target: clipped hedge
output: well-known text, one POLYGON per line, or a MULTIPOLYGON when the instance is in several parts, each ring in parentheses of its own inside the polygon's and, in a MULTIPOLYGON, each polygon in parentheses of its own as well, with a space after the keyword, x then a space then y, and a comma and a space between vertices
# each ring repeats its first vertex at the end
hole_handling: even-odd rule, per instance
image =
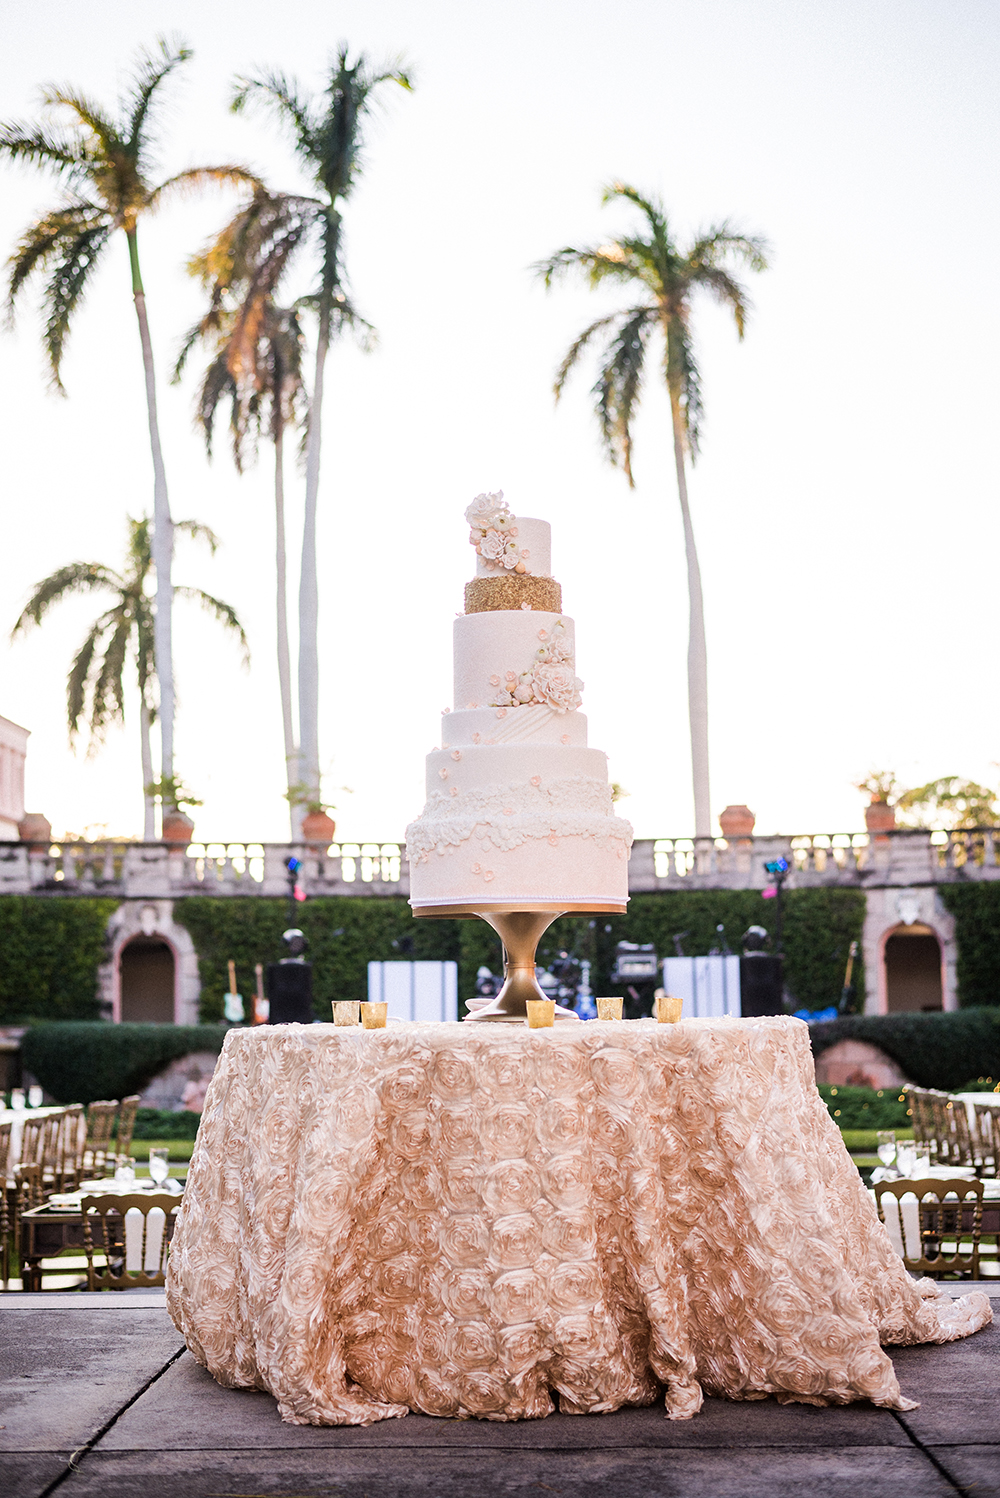
MULTIPOLYGON (((470 922, 415 919, 405 899, 369 897, 319 897, 303 903, 295 912, 296 923, 309 939, 308 959, 313 963, 313 982, 316 1017, 329 1021, 331 1000, 366 999, 368 960, 461 960, 458 927, 474 924, 470 922)), ((228 989, 228 959, 235 960, 238 990, 247 998, 255 991, 255 963, 266 965, 284 956, 280 935, 288 926, 288 906, 286 900, 254 897, 215 898, 195 896, 175 901, 173 918, 189 930, 198 954, 201 983, 200 1015, 206 1022, 222 1019, 224 996, 228 989)))
POLYGON ((195 1140, 201 1117, 201 1113, 189 1111, 175 1111, 140 1108, 137 1112, 133 1134, 133 1140, 195 1140))
POLYGON ((831 1115, 841 1129, 904 1130, 912 1127, 905 1101, 901 1101, 901 1094, 895 1089, 871 1089, 866 1087, 822 1084, 818 1089, 831 1115))
POLYGON ((896 1061, 907 1078, 918 1085, 952 1091, 961 1089, 971 1076, 1000 1076, 1000 1010, 988 1006, 940 1014, 851 1015, 810 1028, 813 1051, 816 1056, 840 1040, 853 1039, 876 1045, 896 1061))
POLYGON ((942 886, 937 890, 943 904, 954 916, 956 924, 958 998, 962 1007, 1000 1006, 1000 883, 971 883, 942 886))
POLYGON ((101 1012, 97 991, 97 969, 106 956, 106 926, 119 901, 108 899, 0 895, 0 1023, 14 1024, 36 1019, 69 1020, 96 1020, 101 1012))
POLYGON ((54 1022, 29 1027, 22 1040, 22 1058, 24 1069, 34 1075, 45 1090, 60 1103, 88 1103, 100 1099, 117 1099, 139 1092, 171 1062, 193 1051, 220 1051, 227 1030, 222 1025, 179 1026, 175 1025, 54 1022))

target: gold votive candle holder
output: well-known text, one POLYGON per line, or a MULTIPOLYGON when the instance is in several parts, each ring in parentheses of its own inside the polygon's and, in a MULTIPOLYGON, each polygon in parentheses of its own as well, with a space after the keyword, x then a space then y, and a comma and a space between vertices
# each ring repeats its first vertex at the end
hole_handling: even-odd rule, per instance
POLYGON ((334 1001, 332 1005, 334 1024, 339 1027, 356 1027, 359 1023, 359 1001, 334 1001))
POLYGON ((598 1019, 602 1021, 621 1021, 623 1017, 623 997, 600 997, 595 1000, 598 1012, 598 1019))
POLYGON ((526 999, 527 1023, 529 1028, 549 1028, 554 1026, 555 999, 530 999, 526 999))
POLYGON ((363 1027, 367 1029, 374 1029, 387 1028, 387 1001, 369 1001, 361 1003, 361 1016, 363 1027))
POLYGON ((682 998, 674 996, 658 991, 656 995, 656 1018, 659 1023, 677 1023, 682 1019, 683 1002, 682 998))

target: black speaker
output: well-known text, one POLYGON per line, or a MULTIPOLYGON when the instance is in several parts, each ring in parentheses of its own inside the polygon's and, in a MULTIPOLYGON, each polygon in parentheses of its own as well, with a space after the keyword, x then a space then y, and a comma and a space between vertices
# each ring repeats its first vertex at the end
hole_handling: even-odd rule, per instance
POLYGON ((303 962, 288 961, 269 964, 266 970, 266 995, 269 1001, 269 1024, 295 1023, 312 1024, 314 1019, 312 996, 312 964, 303 962))
POLYGON ((784 1013, 783 998, 783 957, 762 952, 754 952, 740 957, 740 991, 741 1011, 742 1017, 759 1017, 784 1013))

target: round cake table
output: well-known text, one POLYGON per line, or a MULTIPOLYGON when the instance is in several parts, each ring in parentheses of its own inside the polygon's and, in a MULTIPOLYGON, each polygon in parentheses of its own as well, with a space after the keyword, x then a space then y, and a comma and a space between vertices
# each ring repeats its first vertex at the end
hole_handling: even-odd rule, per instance
POLYGON ((269 1390, 290 1423, 363 1424, 408 1412, 512 1420, 562 1412, 602 1412, 663 1397, 671 1419, 696 1415, 703 1394, 836 1405, 864 1398, 894 1409, 910 1409, 881 1344, 944 1342, 975 1332, 992 1318, 987 1297, 974 1293, 954 1301, 930 1282, 909 1279, 815 1086, 807 1026, 791 1018, 572 1024, 548 1030, 452 1023, 393 1025, 382 1031, 294 1025, 231 1030, 208 1092, 167 1274, 168 1309, 196 1359, 223 1385, 269 1390))

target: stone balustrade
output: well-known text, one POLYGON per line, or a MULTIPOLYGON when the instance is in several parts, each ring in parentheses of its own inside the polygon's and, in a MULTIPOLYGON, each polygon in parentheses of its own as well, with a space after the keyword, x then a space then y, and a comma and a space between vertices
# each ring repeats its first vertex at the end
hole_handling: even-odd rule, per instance
MULTIPOLYGON (((129 899, 179 898, 189 894, 286 896, 289 884, 286 862, 293 855, 303 863, 297 879, 306 895, 408 895, 408 873, 403 846, 395 843, 335 843, 328 846, 231 842, 182 845, 107 840, 99 843, 65 842, 42 846, 0 841, 0 894, 99 895, 129 899)), ((791 865, 785 887, 911 887, 1000 878, 1000 827, 948 833, 900 830, 884 834, 854 833, 696 840, 684 839, 636 840, 629 869, 632 893, 677 889, 759 889, 772 882, 764 863, 784 857, 791 865)))

